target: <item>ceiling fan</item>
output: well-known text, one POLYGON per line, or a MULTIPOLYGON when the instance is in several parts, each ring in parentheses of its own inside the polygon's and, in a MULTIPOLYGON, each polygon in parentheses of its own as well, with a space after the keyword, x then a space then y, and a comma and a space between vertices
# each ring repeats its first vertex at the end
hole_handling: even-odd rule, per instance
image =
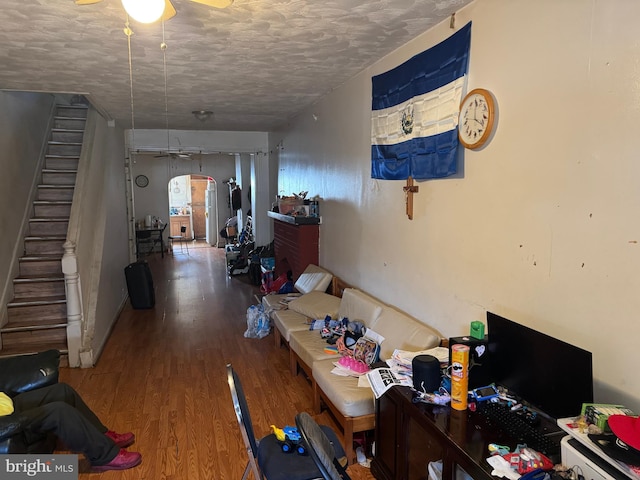
MULTIPOLYGON (((223 9, 229 6, 233 3, 233 0, 189 0, 191 1, 205 5, 211 7, 223 9)), ((164 12, 161 18, 164 22, 176 15, 176 11, 170 0, 165 0, 165 7, 164 12)), ((104 0, 75 0, 76 5, 88 5, 98 3, 104 0)))
POLYGON ((168 153, 157 155, 155 155, 154 158, 170 158, 174 160, 181 159, 192 159, 192 154, 188 153, 176 152, 166 152, 168 153))

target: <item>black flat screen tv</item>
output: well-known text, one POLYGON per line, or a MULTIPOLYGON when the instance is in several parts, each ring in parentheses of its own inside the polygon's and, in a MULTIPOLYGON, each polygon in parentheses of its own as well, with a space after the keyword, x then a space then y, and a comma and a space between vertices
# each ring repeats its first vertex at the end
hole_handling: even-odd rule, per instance
POLYGON ((593 403, 592 354, 585 350, 487 311, 488 346, 491 375, 497 385, 504 387, 535 408, 553 419, 577 416, 581 411, 582 403, 593 403))

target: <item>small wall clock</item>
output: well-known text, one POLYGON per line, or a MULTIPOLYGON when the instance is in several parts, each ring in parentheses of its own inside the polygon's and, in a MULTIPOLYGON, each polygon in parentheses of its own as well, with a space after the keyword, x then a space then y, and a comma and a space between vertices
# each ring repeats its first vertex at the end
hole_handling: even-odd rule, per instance
POLYGON ((483 146, 489 138, 493 130, 495 113, 495 104, 492 94, 486 89, 478 88, 469 92, 462 101, 460 108, 458 128, 458 137, 461 143, 468 149, 477 149, 483 146))
POLYGON ((143 175, 139 175, 135 177, 135 182, 137 186, 142 188, 146 187, 149 183, 149 180, 147 176, 143 175))

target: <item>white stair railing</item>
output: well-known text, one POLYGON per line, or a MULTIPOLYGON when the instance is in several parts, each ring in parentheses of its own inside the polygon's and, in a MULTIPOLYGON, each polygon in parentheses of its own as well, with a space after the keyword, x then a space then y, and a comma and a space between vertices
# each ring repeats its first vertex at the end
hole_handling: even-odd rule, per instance
POLYGON ((68 359, 70 367, 76 367, 80 366, 80 353, 82 342, 81 333, 83 318, 82 298, 76 253, 75 248, 75 242, 67 241, 63 244, 64 252, 62 259, 62 271, 64 275, 66 297, 67 315, 67 325, 66 329, 67 333, 68 359))

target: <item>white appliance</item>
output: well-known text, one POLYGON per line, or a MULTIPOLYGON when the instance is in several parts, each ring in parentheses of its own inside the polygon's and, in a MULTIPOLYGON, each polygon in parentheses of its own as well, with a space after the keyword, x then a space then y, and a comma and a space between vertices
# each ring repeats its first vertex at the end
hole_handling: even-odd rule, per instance
POLYGON ((217 246, 219 241, 218 228, 217 200, 216 187, 216 183, 211 178, 208 183, 207 188, 205 191, 205 209, 206 227, 205 236, 207 244, 217 246))
POLYGON ((620 479, 625 479, 639 480, 640 478, 626 465, 609 457, 595 444, 589 439, 586 433, 581 433, 575 427, 573 418, 557 419, 557 425, 569 435, 561 440, 561 456, 562 464, 567 467, 571 467, 576 466, 577 473, 581 474, 585 480, 620 479))
POLYGON ((561 454, 562 464, 566 467, 573 468, 577 475, 581 475, 586 480, 613 480, 617 478, 626 478, 621 472, 617 472, 614 468, 593 452, 587 448, 581 445, 579 441, 570 435, 566 435, 561 442, 561 454))

